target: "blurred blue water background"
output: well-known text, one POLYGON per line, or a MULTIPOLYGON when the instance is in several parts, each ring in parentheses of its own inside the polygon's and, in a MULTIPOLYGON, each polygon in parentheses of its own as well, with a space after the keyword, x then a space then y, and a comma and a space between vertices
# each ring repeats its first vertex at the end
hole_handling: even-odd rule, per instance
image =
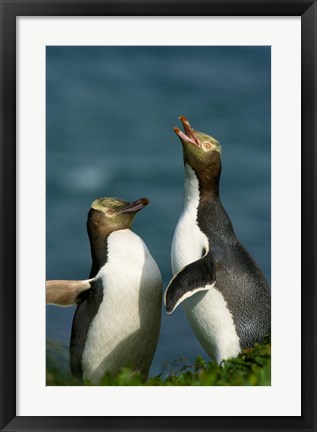
MULTIPOLYGON (((143 239, 160 267, 165 289, 171 277, 170 250, 173 232, 182 209, 183 187, 183 166, 181 145, 172 128, 180 125, 178 115, 186 115, 194 127, 217 138, 222 143, 222 164, 221 193, 222 201, 233 223, 237 236, 255 258, 270 284, 270 132, 271 53, 269 47, 47 47, 47 139, 46 143, 47 215, 47 279, 76 279, 87 278, 91 264, 89 243, 86 231, 87 213, 95 197, 117 196, 127 200, 133 200, 145 196, 150 199, 150 205, 136 216, 133 228, 143 239)), ((207 359, 185 318, 181 307, 168 317, 163 308, 161 335, 151 371, 152 376, 161 372, 163 364, 182 356, 191 362, 198 354, 207 359)), ((46 326, 48 339, 68 345, 74 308, 58 308, 48 305, 46 326)))

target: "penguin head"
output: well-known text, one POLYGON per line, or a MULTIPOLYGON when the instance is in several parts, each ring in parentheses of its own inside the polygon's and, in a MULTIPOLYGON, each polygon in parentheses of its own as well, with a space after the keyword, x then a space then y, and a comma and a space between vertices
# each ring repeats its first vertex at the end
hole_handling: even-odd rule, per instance
POLYGON ((175 127, 174 130, 182 142, 183 149, 184 163, 189 165, 198 173, 203 172, 214 177, 219 177, 221 170, 221 145, 216 139, 202 132, 200 132, 192 128, 189 122, 185 116, 180 116, 179 118, 183 124, 184 132, 182 132, 179 128, 175 127))
POLYGON ((108 234, 113 231, 131 228, 130 227, 133 219, 136 213, 147 205, 150 201, 146 198, 142 198, 132 202, 128 202, 118 198, 113 198, 108 197, 104 198, 98 198, 92 203, 88 218, 87 224, 88 232, 97 231, 100 235, 101 233, 108 234))

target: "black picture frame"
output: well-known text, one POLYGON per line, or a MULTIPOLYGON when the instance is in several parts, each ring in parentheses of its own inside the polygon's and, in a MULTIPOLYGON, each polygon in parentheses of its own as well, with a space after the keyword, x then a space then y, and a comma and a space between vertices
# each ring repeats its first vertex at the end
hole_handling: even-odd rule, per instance
MULTIPOLYGON (((316 157, 317 107, 316 88, 317 66, 317 1, 295 0, 239 0, 197 1, 191 0, 169 1, 110 1, 68 0, 64 1, 0 0, 1 22, 1 174, 1 241, 0 245, 1 267, 1 394, 1 431, 67 431, 71 430, 86 431, 139 430, 172 431, 176 430, 287 431, 316 431, 316 258, 316 157), (28 417, 16 416, 16 292, 14 288, 16 269, 16 175, 16 16, 95 16, 105 16, 257 16, 301 16, 301 74, 302 131, 301 135, 302 199, 301 213, 302 217, 302 415, 298 417, 114 417, 28 417)), ((287 361, 291 361, 291 353, 285 353, 287 361)))

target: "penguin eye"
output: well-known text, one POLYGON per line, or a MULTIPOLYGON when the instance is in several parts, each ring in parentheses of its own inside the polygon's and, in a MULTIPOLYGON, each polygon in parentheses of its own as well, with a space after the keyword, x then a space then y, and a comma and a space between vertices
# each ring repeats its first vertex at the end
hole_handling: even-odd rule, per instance
POLYGON ((207 141, 208 142, 203 142, 203 148, 206 150, 212 150, 210 149, 214 148, 213 144, 211 144, 211 143, 207 141))
POLYGON ((107 209, 109 210, 106 210, 106 215, 109 216, 113 216, 115 212, 115 211, 111 209, 107 209))

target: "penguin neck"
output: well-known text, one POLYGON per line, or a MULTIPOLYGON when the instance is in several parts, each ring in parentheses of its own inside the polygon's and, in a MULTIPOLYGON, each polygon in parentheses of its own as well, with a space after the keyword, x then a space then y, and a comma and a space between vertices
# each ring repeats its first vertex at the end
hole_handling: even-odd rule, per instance
POLYGON ((110 233, 107 235, 101 235, 95 231, 89 233, 91 249, 92 266, 89 278, 95 277, 101 267, 104 266, 108 259, 108 237, 110 233))
POLYGON ((185 164, 185 186, 184 209, 186 213, 189 213, 191 218, 194 218, 201 231, 210 239, 215 235, 219 238, 222 238, 225 242, 234 244, 237 241, 231 221, 222 205, 219 194, 219 177, 212 181, 208 173, 203 173, 207 176, 199 176, 196 172, 190 165, 185 164))
POLYGON ((215 179, 214 177, 206 176, 200 176, 190 165, 186 163, 185 166, 184 198, 184 207, 189 208, 193 207, 193 203, 195 203, 196 211, 199 205, 199 204, 204 202, 209 203, 213 201, 220 201, 219 192, 219 178, 215 179))

